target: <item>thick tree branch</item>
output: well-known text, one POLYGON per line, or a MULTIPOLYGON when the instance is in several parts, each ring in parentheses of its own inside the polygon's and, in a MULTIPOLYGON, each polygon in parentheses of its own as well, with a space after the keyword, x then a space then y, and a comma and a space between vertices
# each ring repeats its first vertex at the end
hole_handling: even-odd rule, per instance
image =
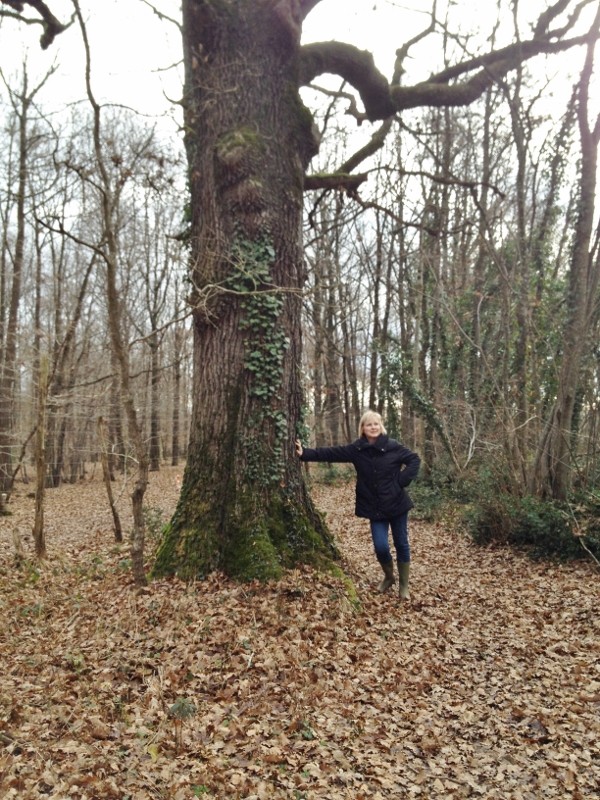
POLYGON ((545 35, 547 38, 554 37, 563 37, 568 30, 572 30, 574 23, 579 17, 583 8, 590 4, 595 2, 595 0, 583 0, 576 6, 566 24, 561 28, 548 33, 549 27, 553 20, 555 19, 569 7, 571 0, 557 0, 557 2, 547 8, 540 16, 533 31, 535 39, 545 35))
POLYGON ((373 121, 384 119, 394 114, 395 110, 390 97, 389 83, 383 74, 376 68, 372 54, 347 43, 332 41, 304 45, 301 51, 300 74, 300 85, 307 85, 316 77, 325 73, 333 73, 341 76, 359 92, 365 108, 366 119, 373 121))
POLYGON ((398 86, 391 87, 390 92, 393 105, 397 111, 423 106, 445 107, 469 105, 521 63, 537 54, 560 52, 588 41, 588 37, 580 37, 560 42, 536 42, 532 41, 520 43, 455 66, 425 81, 410 87, 398 86), (485 65, 482 69, 466 81, 449 85, 448 81, 469 71, 480 65, 485 65))
MULTIPOLYGON (((444 70, 430 77, 428 83, 441 83, 446 84, 477 69, 484 68, 493 68, 498 65, 509 64, 513 67, 537 55, 557 53, 588 42, 590 35, 583 35, 575 38, 556 41, 538 40, 534 39, 525 41, 516 42, 503 48, 463 61, 444 70)), ((596 39, 598 36, 598 31, 596 31, 596 39)))
MULTIPOLYGON (((57 35, 61 33, 68 28, 71 23, 64 24, 59 21, 51 11, 46 2, 42 0, 0 0, 2 4, 8 6, 17 12, 16 18, 27 24, 41 24, 43 27, 43 33, 40 39, 40 44, 43 49, 47 49, 53 42, 57 35), (39 13, 40 19, 31 19, 23 16, 26 5, 39 13)), ((0 10, 0 16, 4 15, 4 11, 0 10)))

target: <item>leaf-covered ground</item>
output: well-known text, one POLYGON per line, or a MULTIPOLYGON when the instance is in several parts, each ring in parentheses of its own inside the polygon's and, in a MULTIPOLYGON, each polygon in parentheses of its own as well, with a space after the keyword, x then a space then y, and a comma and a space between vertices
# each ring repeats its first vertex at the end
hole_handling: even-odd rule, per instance
MULTIPOLYGON (((480 550, 450 530, 412 520, 412 602, 400 604, 393 592, 381 597, 373 591, 380 578, 364 522, 352 517, 352 486, 315 489, 315 496, 337 538, 360 601, 359 609, 350 602, 341 581, 298 570, 274 585, 238 585, 217 574, 200 583, 159 582, 138 593, 131 587, 127 547, 112 541, 110 517, 101 484, 96 480, 48 492, 46 519, 49 559, 39 568, 30 559, 16 571, 13 530, 20 530, 26 554, 30 556, 33 501, 20 486, 13 516, 0 519, 0 798, 93 800, 186 800, 190 797, 329 800, 383 798, 586 799, 600 795, 600 576, 593 562, 566 566, 534 562, 505 550, 480 550)), ((151 530, 167 518, 177 498, 180 471, 168 468, 153 474, 147 500, 151 530)), ((120 500, 124 518, 128 503, 125 493, 120 500)))

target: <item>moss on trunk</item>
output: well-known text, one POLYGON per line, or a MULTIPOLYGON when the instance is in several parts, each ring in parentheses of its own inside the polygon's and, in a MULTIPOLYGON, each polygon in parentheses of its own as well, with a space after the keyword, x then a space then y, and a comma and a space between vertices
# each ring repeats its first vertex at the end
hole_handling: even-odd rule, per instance
POLYGON ((232 577, 243 581, 258 580, 263 581, 279 578, 283 570, 302 563, 331 572, 339 555, 333 540, 326 532, 323 521, 318 514, 314 517, 289 496, 280 492, 272 496, 266 507, 254 490, 248 488, 244 494, 238 493, 234 506, 222 513, 188 491, 182 494, 177 510, 166 531, 154 565, 153 577, 161 577, 175 574, 184 579, 202 578, 215 569, 221 569, 232 577))

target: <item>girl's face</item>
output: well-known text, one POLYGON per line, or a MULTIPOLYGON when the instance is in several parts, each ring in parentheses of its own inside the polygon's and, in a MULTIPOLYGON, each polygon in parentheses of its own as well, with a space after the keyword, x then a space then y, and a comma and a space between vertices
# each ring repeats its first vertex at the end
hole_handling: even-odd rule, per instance
POLYGON ((369 440, 377 438, 381 433, 381 424, 379 420, 375 417, 368 417, 363 424, 363 433, 369 440))

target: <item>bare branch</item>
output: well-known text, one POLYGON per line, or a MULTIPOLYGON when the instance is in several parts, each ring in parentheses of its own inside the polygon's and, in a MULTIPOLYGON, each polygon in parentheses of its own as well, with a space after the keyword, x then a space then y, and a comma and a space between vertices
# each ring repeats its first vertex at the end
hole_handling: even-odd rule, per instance
POLYGON ((174 25, 181 31, 182 26, 181 22, 167 15, 163 12, 156 8, 156 6, 148 0, 141 0, 141 2, 148 6, 161 22, 166 21, 174 25))
POLYGON ((345 173, 328 173, 326 174, 315 174, 306 176, 304 183, 304 190, 311 190, 325 189, 330 190, 341 190, 351 195, 355 195, 360 185, 368 179, 368 173, 363 173, 352 175, 345 173))
POLYGON ((392 127, 394 119, 389 117, 373 134, 369 142, 357 151, 349 158, 345 162, 338 171, 348 173, 355 169, 360 164, 369 157, 373 155, 382 148, 385 142, 386 138, 392 127))
POLYGON ((403 63, 407 57, 412 46, 418 43, 435 30, 436 22, 436 18, 437 0, 433 0, 430 23, 426 28, 396 50, 396 59, 394 68, 394 72, 391 83, 395 85, 399 84, 402 75, 404 71, 403 63))

